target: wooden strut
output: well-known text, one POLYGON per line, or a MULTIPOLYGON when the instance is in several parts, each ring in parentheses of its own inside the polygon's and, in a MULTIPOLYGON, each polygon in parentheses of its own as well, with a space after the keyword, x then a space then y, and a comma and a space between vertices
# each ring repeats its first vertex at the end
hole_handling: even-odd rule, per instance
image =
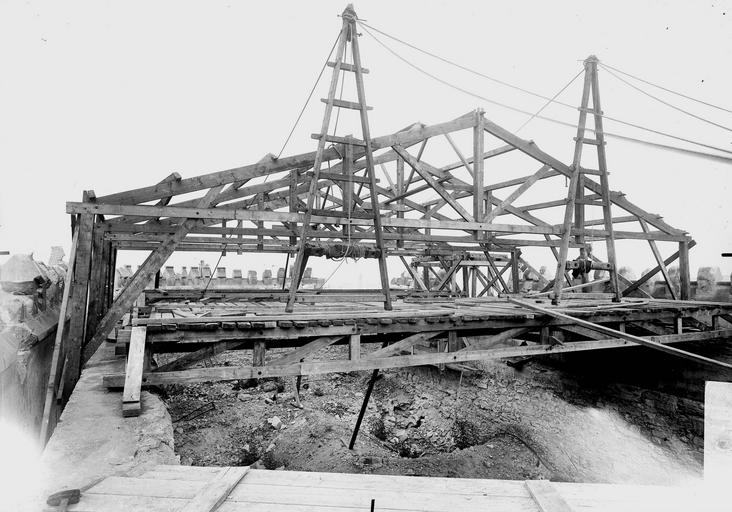
POLYGON ((606 335, 629 341, 637 344, 699 363, 727 370, 732 370, 732 364, 719 361, 647 339, 601 325, 567 315, 551 309, 539 306, 527 300, 520 300, 508 297, 508 301, 514 304, 537 311, 552 317, 572 322, 578 325, 606 335))
POLYGON ((367 388, 361 408, 355 425, 349 445, 349 450, 353 450, 360 428, 364 416, 367 409, 368 405, 374 386, 379 374, 379 369, 377 368, 373 370, 373 371, 370 379, 367 388))

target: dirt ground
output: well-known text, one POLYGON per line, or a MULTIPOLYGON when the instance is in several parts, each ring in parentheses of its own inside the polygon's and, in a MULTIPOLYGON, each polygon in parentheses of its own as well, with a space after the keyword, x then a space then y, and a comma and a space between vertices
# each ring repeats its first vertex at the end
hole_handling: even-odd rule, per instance
MULTIPOLYGON (((623 397, 611 390, 597 390, 569 380, 554 369, 533 360, 520 370, 500 362, 473 364, 479 371, 463 372, 427 367, 385 371, 378 378, 354 451, 347 449, 371 372, 303 377, 300 396, 302 409, 294 406, 294 378, 168 386, 160 390, 167 404, 174 423, 175 449, 184 465, 255 465, 271 469, 506 479, 547 478, 556 481, 673 484, 701 477, 701 439, 678 425, 677 411, 657 409, 638 399, 623 397)), ((205 365, 247 365, 247 354, 225 353, 205 365)), ((346 347, 331 347, 329 356, 336 357, 346 347)))

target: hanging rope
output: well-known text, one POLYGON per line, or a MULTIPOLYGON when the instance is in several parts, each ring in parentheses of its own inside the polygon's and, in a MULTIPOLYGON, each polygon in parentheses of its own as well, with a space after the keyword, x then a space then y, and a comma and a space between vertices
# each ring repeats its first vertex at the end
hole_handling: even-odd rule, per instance
POLYGON ((327 66, 327 65, 340 37, 340 33, 334 42, 328 55, 308 96, 296 120, 285 141, 276 158, 279 159, 290 140, 309 103, 316 88, 327 66))
POLYGON ((732 114, 732 110, 698 99, 651 82, 604 63, 602 65, 604 68, 612 70, 623 75, 659 89, 676 95, 684 98, 704 105, 713 108, 732 114))
MULTIPOLYGON (((438 77, 405 59, 371 33, 366 27, 362 27, 375 41, 390 53, 409 66, 423 74, 445 85, 465 94, 506 109, 546 121, 576 129, 576 124, 571 123, 540 115, 536 115, 532 113, 488 98, 479 94, 474 93, 438 77)), ((676 151, 725 161, 732 162, 732 158, 671 146, 650 141, 604 131, 605 136, 639 143, 664 149, 672 148, 676 151)), ((726 149, 670 134, 605 115, 602 115, 604 119, 666 137, 732 155, 732 151, 726 149)), ((591 128, 585 128, 589 131, 596 132, 591 128)))
POLYGON ((570 81, 551 98, 535 113, 516 130, 516 134, 541 113, 547 106, 554 102, 555 102, 556 98, 564 92, 579 76, 583 74, 584 70, 585 69, 581 69, 570 81))
POLYGON ((599 64, 606 72, 621 82, 644 95, 675 110, 701 121, 731 132, 732 132, 732 128, 715 122, 690 112, 674 105, 664 100, 653 95, 622 78, 609 69, 605 65, 599 64))
POLYGON ((416 46, 384 32, 358 19, 358 23, 363 27, 367 27, 393 40, 431 57, 468 72, 487 79, 499 84, 530 95, 536 97, 564 106, 572 110, 576 110, 576 106, 558 101, 554 98, 550 98, 541 94, 529 90, 521 87, 490 76, 457 63, 416 46))

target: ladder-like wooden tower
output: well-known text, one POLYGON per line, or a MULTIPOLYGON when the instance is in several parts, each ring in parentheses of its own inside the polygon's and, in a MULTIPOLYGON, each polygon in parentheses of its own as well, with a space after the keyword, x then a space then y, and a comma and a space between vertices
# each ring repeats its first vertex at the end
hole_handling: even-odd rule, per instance
MULTIPOLYGON (((312 135, 318 140, 317 150, 307 197, 307 203, 300 231, 299 243, 286 311, 293 312, 297 291, 306 267, 308 256, 307 242, 312 237, 310 224, 313 213, 326 143, 334 143, 345 144, 346 162, 352 157, 354 145, 364 148, 364 156, 366 163, 365 173, 366 181, 369 186, 376 248, 378 252, 379 268, 381 285, 384 296, 384 306, 386 310, 392 310, 385 250, 382 235, 381 216, 376 185, 372 145, 368 117, 369 108, 366 103, 363 78, 364 72, 361 62, 356 21, 358 19, 351 3, 342 13, 343 24, 338 42, 334 61, 327 64, 333 68, 328 97, 322 100, 325 104, 325 111, 320 133, 312 135), (334 108, 357 110, 360 116, 363 140, 328 135, 334 108), (335 98, 341 72, 350 72, 354 74, 356 83, 357 101, 353 102, 335 98), (352 56, 352 65, 343 61, 349 48, 352 56)), ((351 189, 354 178, 352 174, 348 173, 339 176, 329 175, 329 179, 345 182, 343 189, 351 189)), ((350 203, 352 194, 344 194, 344 214, 349 221, 354 214, 350 203)), ((348 237, 352 227, 347 224, 343 226, 344 237, 348 237)))
MULTIPOLYGON (((610 283, 616 302, 622 298, 621 291, 618 285, 617 264, 610 195, 602 117, 597 66, 598 58, 591 56, 584 61, 585 72, 583 92, 579 112, 579 118, 574 152, 563 224, 562 240, 553 289, 553 303, 557 304, 561 299, 563 280, 558 277, 566 272, 569 243, 573 227, 580 230, 575 236, 575 242, 580 246, 585 246, 585 236, 582 231, 585 227, 585 210, 586 206, 601 207, 604 224, 608 261, 606 265, 588 258, 595 268, 607 269, 610 274, 610 283), (583 149, 587 144, 596 147, 598 169, 590 169, 582 166, 583 149), (585 195, 585 177, 588 174, 600 176, 601 192, 593 197, 585 195), (594 121, 594 129, 587 129, 587 114, 592 114, 594 121), (593 131, 595 136, 588 136, 587 131, 593 131)), ((587 282, 587 272, 582 272, 583 282, 587 282)))

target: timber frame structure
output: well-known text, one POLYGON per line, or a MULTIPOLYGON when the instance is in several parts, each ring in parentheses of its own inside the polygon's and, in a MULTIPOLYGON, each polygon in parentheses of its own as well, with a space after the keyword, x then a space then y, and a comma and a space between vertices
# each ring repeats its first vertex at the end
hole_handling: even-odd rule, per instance
POLYGON ((690 302, 689 249, 695 244, 688 234, 637 206, 609 187, 596 57, 587 59, 572 163, 565 163, 488 119, 481 109, 434 125, 414 124, 393 134, 370 137, 360 51, 353 8, 344 10, 328 98, 324 98, 325 114, 315 152, 277 158, 270 154, 254 164, 188 178, 174 173, 154 185, 97 197, 93 191, 85 191, 81 202, 67 202, 73 232, 69 280, 62 307, 62 317, 71 317, 66 332, 61 321, 46 402, 67 399, 86 361, 112 335, 128 358, 126 375, 109 375, 104 381, 111 387, 124 387, 125 412, 139 411, 139 387, 153 384, 388 368, 421 364, 451 364, 487 358, 522 356, 640 344, 726 369, 731 367, 667 345, 683 341, 721 339, 732 334, 721 322, 732 320, 732 305, 690 302), (173 251, 282 253, 295 258, 291 289, 280 292, 146 290, 173 251), (309 256, 378 259, 381 289, 297 291, 309 256), (594 258, 592 268, 607 271, 608 292, 574 293, 592 282, 572 287, 570 250, 598 240, 605 242, 607 262, 594 258), (519 274, 531 267, 520 253, 525 247, 544 247, 556 257, 557 278, 534 297, 518 293, 519 274), (617 274, 616 240, 634 240, 648 244, 658 266, 634 283, 617 274), (119 250, 149 251, 149 256, 123 289, 114 297, 114 270, 119 250), (252 350, 251 367, 186 369, 201 359, 232 349, 252 350), (507 154, 520 154, 535 166, 513 178, 486 184, 486 164, 495 169, 507 154), (333 109, 356 110, 361 122, 362 138, 328 133, 333 109), (389 290, 386 258, 399 258, 415 281, 414 291, 389 290), (558 194, 554 200, 518 206, 518 199, 538 183, 555 183, 558 194), (654 301, 640 287, 660 271, 668 285, 674 301, 654 301), (342 361, 302 362, 317 351, 332 344, 348 344, 350 356, 342 361), (336 99, 336 86, 342 73, 355 77, 357 101, 336 99), (439 166, 427 162, 428 145, 444 144, 456 160, 439 166), (184 353, 178 360, 154 369, 150 362, 155 352, 184 353), (673 242, 679 249, 664 260, 656 242, 673 242), (678 258, 680 271, 678 293, 667 267, 678 258), (552 208, 564 211, 561 224, 539 216, 552 208), (435 286, 430 286, 429 271, 437 266, 445 271, 435 286), (597 166, 584 168, 582 155, 596 154, 597 166), (375 343, 379 348, 363 356, 361 343, 375 343), (715 320, 707 325, 695 319, 700 310, 715 320), (288 350, 270 361, 265 356, 269 349, 288 350), (459 136, 473 143, 467 150, 460 150, 459 136), (387 183, 376 181, 378 168, 387 183), (620 228, 635 223, 636 230, 620 228), (462 272, 462 285, 454 279, 462 272))

